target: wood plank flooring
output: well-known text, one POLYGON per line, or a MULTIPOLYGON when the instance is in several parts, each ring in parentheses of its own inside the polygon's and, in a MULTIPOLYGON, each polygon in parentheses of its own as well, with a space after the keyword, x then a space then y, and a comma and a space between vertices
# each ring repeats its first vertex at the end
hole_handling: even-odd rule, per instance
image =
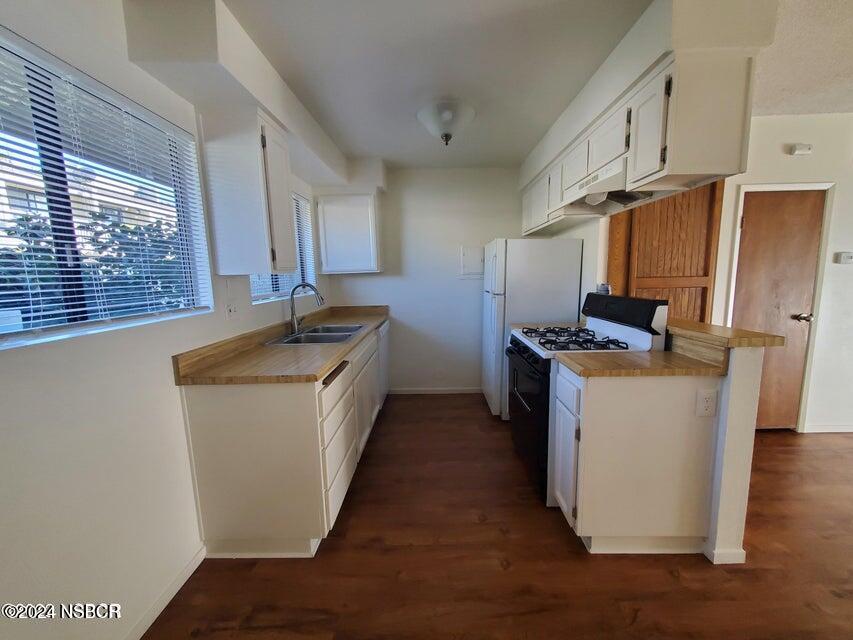
POLYGON ((758 433, 746 536, 747 564, 738 566, 714 566, 701 556, 594 556, 587 554, 558 511, 541 505, 513 453, 507 425, 489 415, 481 396, 461 396, 390 396, 373 432, 332 535, 323 542, 315 558, 301 560, 205 560, 143 638, 147 640, 172 640, 184 638, 265 640, 446 639, 464 640, 565 638, 806 640, 853 638, 853 436, 758 433))

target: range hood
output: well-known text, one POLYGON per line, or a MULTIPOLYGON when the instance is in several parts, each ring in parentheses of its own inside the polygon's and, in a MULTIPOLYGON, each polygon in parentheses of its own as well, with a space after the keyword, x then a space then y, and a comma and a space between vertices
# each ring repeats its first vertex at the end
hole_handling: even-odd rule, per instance
POLYGON ((602 214, 612 213, 628 207, 641 200, 649 198, 654 194, 647 192, 634 192, 626 191, 626 174, 627 156, 623 155, 605 165, 565 191, 563 200, 567 205, 578 204, 583 204, 600 209, 602 214))

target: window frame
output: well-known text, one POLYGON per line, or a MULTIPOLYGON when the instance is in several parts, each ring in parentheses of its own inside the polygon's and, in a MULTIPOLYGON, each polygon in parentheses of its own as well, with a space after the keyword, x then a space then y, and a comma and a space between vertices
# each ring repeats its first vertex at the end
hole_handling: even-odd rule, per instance
MULTIPOLYGON (((182 180, 172 184, 175 192, 176 223, 185 239, 187 233, 196 234, 203 240, 206 255, 200 256, 191 250, 186 271, 197 305, 185 308, 147 311, 116 318, 90 320, 82 296, 72 297, 85 290, 73 216, 62 142, 34 122, 34 134, 38 157, 42 163, 43 197, 47 203, 46 210, 52 228, 61 227, 59 244, 67 247, 66 259, 78 265, 76 274, 63 283, 63 302, 69 305, 65 324, 32 328, 0 335, 0 351, 123 328, 212 313, 215 307, 209 246, 200 143, 195 133, 182 128, 156 114, 135 100, 117 91, 0 25, 0 45, 23 59, 29 85, 36 80, 31 74, 50 72, 70 80, 74 85, 119 110, 130 112, 132 116, 168 135, 191 139, 196 162, 198 186, 201 197, 200 208, 200 229, 191 231, 189 210, 182 203, 182 192, 187 186, 182 180), (60 149, 49 156, 54 175, 47 179, 42 144, 60 149)), ((10 181, 7 188, 35 193, 29 188, 10 181)), ((177 147, 170 139, 170 148, 177 147)))
MULTIPOLYGON (((314 260, 313 270, 314 280, 313 284, 317 287, 319 276, 316 263, 316 230, 315 209, 313 197, 291 190, 291 197, 294 204, 294 216, 296 215, 295 206, 297 200, 301 198, 307 202, 309 209, 308 213, 311 231, 312 256, 314 260)), ((272 282, 272 289, 279 295, 266 295, 256 297, 252 292, 251 285, 251 277, 249 277, 251 305, 256 305, 290 300, 289 291, 285 292, 280 289, 280 280, 284 274, 254 274, 263 277, 270 277, 272 282)), ((300 226, 296 223, 293 228, 297 237, 298 254, 297 256, 298 270, 303 274, 308 270, 307 259, 302 250, 303 244, 307 245, 307 239, 300 237, 300 226)), ((296 299, 306 296, 315 295, 310 289, 304 289, 295 295, 296 299)))

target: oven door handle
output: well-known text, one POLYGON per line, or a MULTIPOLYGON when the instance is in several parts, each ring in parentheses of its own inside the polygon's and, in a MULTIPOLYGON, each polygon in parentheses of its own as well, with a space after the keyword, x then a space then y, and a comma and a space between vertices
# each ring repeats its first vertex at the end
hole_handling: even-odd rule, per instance
POLYGON ((524 399, 521 395, 517 388, 518 372, 517 370, 514 370, 513 388, 512 390, 514 394, 528 413, 532 413, 534 411, 532 409, 524 399))

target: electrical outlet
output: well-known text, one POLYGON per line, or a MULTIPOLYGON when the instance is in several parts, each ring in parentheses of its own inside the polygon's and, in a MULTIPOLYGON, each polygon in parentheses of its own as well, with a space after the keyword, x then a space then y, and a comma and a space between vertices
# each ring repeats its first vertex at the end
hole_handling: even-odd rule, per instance
POLYGON ((696 416, 701 417, 711 417, 716 416, 717 402, 717 390, 698 390, 696 396, 696 416))
POLYGON ((238 314, 238 307, 230 278, 226 278, 225 295, 225 316, 226 320, 231 320, 238 314))

